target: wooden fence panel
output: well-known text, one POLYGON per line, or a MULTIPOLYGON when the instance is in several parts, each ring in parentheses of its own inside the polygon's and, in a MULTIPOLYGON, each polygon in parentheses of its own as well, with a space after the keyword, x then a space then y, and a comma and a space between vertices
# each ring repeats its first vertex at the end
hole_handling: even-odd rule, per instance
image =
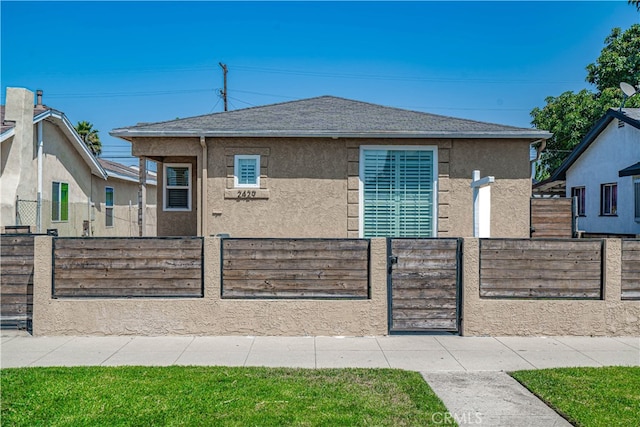
POLYGON ((391 268, 391 305, 390 332, 414 332, 440 330, 445 331, 458 331, 458 239, 391 239, 390 248, 393 259, 397 261, 391 268))
POLYGON ((621 298, 624 300, 640 300, 640 240, 622 240, 622 281, 621 298))
POLYGON ((222 298, 369 298, 369 241, 362 239, 222 239, 222 298))
POLYGON ((603 240, 558 240, 480 239, 480 296, 496 298, 567 298, 602 299, 602 272, 603 240))
POLYGON ((570 198, 531 198, 531 216, 532 238, 572 238, 574 230, 573 223, 573 200, 570 198))
POLYGON ((2 327, 7 328, 28 327, 33 309, 34 236, 26 234, 22 235, 0 235, 0 316, 2 327))
POLYGON ((202 272, 203 238, 171 238, 157 237, 155 238, 55 238, 53 242, 53 266, 54 276, 53 297, 203 297, 203 277, 202 272))

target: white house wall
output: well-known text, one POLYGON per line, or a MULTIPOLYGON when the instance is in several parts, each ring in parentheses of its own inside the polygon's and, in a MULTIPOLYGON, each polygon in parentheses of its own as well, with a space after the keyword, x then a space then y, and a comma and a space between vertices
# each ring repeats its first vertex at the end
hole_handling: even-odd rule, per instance
POLYGON ((619 177, 617 172, 640 161, 640 130, 628 124, 618 129, 618 119, 614 118, 609 124, 567 171, 566 175, 567 197, 571 197, 571 188, 584 186, 586 190, 585 201, 585 212, 586 216, 578 218, 578 229, 590 233, 627 234, 640 234, 640 224, 635 221, 633 182, 633 177, 619 177), (617 183, 617 216, 600 216, 600 198, 601 184, 617 183))

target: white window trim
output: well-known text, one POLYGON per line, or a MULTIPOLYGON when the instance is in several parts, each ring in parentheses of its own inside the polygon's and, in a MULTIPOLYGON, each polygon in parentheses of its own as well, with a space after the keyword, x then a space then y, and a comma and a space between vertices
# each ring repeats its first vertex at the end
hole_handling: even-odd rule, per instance
POLYGON ((234 155, 234 188, 260 188, 260 155, 234 155), (256 184, 239 184, 239 160, 248 160, 256 160, 256 184))
POLYGON ((163 211, 177 212, 179 211, 183 212, 187 212, 192 210, 192 163, 165 163, 163 166, 163 211), (189 177, 187 186, 167 186, 167 169, 172 167, 185 167, 188 169, 188 173, 189 177), (187 189, 188 193, 187 201, 188 207, 186 208, 172 208, 167 206, 168 199, 167 194, 167 189, 187 189))
POLYGON ((114 207, 115 203, 115 190, 114 188, 109 186, 105 186, 105 228, 111 228, 115 227, 114 207), (106 196, 109 189, 111 190, 112 194, 112 203, 113 203, 110 207, 107 203, 107 198, 106 196), (112 220, 112 224, 111 225, 107 225, 107 209, 111 209, 112 214, 111 216, 112 220))
POLYGON ((635 222, 640 222, 640 217, 635 215, 635 208, 636 204, 640 202, 640 200, 636 200, 635 193, 635 188, 636 184, 640 184, 640 176, 633 176, 632 179, 632 186, 634 197, 633 196, 634 206, 634 218, 635 222))
MULTIPOLYGON (((67 202, 67 220, 60 219, 62 217, 62 211, 61 194, 61 190, 62 184, 67 184, 67 190, 69 193, 69 183, 65 181, 57 181, 55 180, 51 183, 59 183, 58 192, 58 200, 59 198, 58 207, 58 217, 59 219, 55 220, 53 218, 53 204, 54 194, 51 195, 51 208, 52 206, 51 221, 53 223, 68 223, 70 214, 69 203, 70 205, 69 199, 67 202)), ((70 198, 70 194, 67 195, 68 199, 70 198)))
POLYGON ((439 184, 438 179, 439 175, 438 168, 438 146, 410 145, 361 145, 359 155, 359 173, 358 177, 359 187, 359 207, 359 237, 364 239, 364 187, 362 179, 364 175, 364 150, 384 150, 407 151, 433 151, 433 178, 434 192, 433 201, 434 199, 432 228, 431 232, 434 237, 438 237, 438 194, 439 184))
MULTIPOLYGON (((618 216, 618 198, 617 196, 618 186, 617 182, 611 182, 609 183, 605 183, 600 185, 600 216, 605 217, 614 217, 618 216), (616 188, 616 200, 615 213, 605 213, 605 204, 604 191, 605 187, 610 187, 611 189, 616 188)), ((613 203, 610 203, 610 210, 614 209, 613 208, 613 203)), ((613 199, 610 201, 613 202, 613 199)), ((612 192, 609 193, 612 194, 612 192)))

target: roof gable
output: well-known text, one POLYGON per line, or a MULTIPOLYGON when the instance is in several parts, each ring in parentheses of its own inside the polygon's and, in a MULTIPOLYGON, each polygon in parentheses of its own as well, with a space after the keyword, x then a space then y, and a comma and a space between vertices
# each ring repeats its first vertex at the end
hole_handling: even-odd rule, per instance
POLYGON ((617 119, 628 124, 640 131, 640 108, 626 108, 621 110, 609 109, 605 114, 591 129, 579 144, 573 150, 556 171, 551 175, 551 181, 560 180, 566 180, 566 172, 589 147, 614 119, 617 119))
POLYGON ((319 136, 370 137, 374 135, 396 137, 448 136, 461 137, 513 137, 546 139, 552 135, 543 131, 482 122, 395 108, 330 96, 319 97, 263 106, 155 123, 148 123, 112 130, 111 135, 126 138, 145 136, 257 136, 310 137, 319 136))

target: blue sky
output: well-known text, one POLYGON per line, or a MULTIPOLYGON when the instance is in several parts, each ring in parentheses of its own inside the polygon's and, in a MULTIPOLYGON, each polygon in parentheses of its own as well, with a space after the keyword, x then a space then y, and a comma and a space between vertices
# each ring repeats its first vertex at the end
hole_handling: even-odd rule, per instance
POLYGON ((109 130, 142 122, 159 121, 223 111, 218 91, 223 87, 219 61, 228 64, 229 109, 237 109, 322 95, 332 95, 420 111, 530 128, 530 110, 544 104, 544 97, 587 88, 585 66, 596 59, 612 27, 626 28, 640 21, 640 14, 624 0, 600 2, 458 2, 69 2, 1 2, 1 62, 2 104, 7 86, 44 90, 44 103, 65 113, 73 123, 86 119, 100 131, 104 157, 132 165, 129 143, 108 136, 109 130))

